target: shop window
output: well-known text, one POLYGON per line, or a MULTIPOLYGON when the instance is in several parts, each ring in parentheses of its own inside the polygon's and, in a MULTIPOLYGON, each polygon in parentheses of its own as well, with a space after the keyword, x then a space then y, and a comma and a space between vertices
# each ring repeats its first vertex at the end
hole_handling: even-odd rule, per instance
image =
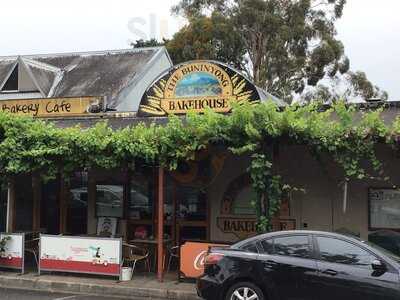
POLYGON ((182 244, 185 241, 202 241, 207 239, 207 232, 205 227, 193 226, 184 226, 180 228, 180 240, 182 244))
POLYGON ((96 213, 97 217, 112 217, 123 218, 123 207, 124 185, 96 185, 96 213))
POLYGON ((255 215, 256 213, 254 205, 252 203, 256 198, 256 194, 252 188, 251 186, 246 186, 239 192, 233 202, 232 210, 233 214, 238 215, 255 215))
POLYGON ((198 188, 191 187, 177 186, 177 195, 180 201, 179 200, 178 214, 178 218, 182 220, 193 221, 205 221, 207 218, 207 208, 205 194, 201 192, 198 188))
POLYGON ((153 216, 153 204, 152 189, 151 185, 147 180, 135 178, 131 181, 129 209, 129 218, 136 220, 142 219, 151 220, 153 216))

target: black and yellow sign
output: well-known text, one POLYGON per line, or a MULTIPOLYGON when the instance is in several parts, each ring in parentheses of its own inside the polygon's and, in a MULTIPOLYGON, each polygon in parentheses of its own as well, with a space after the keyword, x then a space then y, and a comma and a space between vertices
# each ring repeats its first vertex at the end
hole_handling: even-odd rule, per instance
POLYGON ((192 61, 175 66, 164 73, 149 87, 143 96, 141 102, 139 109, 139 115, 156 116, 161 116, 171 114, 184 114, 190 111, 203 112, 207 109, 211 109, 217 112, 225 113, 230 111, 233 103, 257 102, 260 98, 257 89, 253 84, 242 75, 231 68, 221 63, 210 61, 192 61))
POLYGON ((28 99, 6 100, 0 100, 0 111, 3 111, 15 114, 26 115, 37 117, 44 117, 73 116, 91 113, 100 111, 103 105, 103 101, 102 97, 81 97, 77 98, 50 98, 28 99))

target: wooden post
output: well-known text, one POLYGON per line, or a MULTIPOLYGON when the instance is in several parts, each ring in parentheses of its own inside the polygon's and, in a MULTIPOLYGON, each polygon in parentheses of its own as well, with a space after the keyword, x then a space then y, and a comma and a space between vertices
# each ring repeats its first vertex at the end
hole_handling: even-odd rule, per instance
POLYGON ((32 181, 33 201, 33 209, 32 230, 34 231, 38 231, 40 230, 41 212, 41 204, 42 192, 41 179, 39 174, 32 174, 32 181))
POLYGON ((158 172, 158 212, 157 235, 157 273, 157 277, 160 283, 163 281, 163 271, 164 249, 163 239, 164 231, 164 175, 164 169, 160 165, 158 172))
POLYGON ((6 230, 9 234, 10 233, 14 232, 16 228, 16 200, 15 183, 15 179, 10 179, 8 185, 8 190, 7 211, 7 219, 6 230))
POLYGON ((175 180, 172 181, 172 205, 172 210, 173 214, 172 214, 171 233, 171 237, 174 242, 174 246, 179 245, 177 237, 177 227, 180 225, 177 225, 177 218, 176 214, 178 205, 177 204, 177 197, 176 199, 177 194, 176 190, 177 188, 175 180))

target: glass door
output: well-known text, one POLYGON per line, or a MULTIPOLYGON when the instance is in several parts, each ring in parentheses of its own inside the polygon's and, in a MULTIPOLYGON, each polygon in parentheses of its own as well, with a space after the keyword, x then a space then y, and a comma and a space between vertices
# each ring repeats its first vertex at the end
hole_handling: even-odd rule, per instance
POLYGON ((46 233, 51 234, 59 234, 60 230, 60 216, 59 201, 60 185, 58 177, 56 180, 52 180, 44 184, 43 185, 41 209, 41 228, 43 228, 46 233))
POLYGON ((85 171, 79 171, 74 173, 74 174, 70 180, 70 186, 68 198, 67 203, 68 203, 67 222, 67 233, 74 235, 86 234, 87 232, 88 196, 88 173, 85 171))
POLYGON ((176 187, 176 197, 177 203, 176 207, 177 221, 177 231, 176 235, 180 245, 186 241, 208 241, 208 208, 206 194, 198 187, 178 185, 176 187))

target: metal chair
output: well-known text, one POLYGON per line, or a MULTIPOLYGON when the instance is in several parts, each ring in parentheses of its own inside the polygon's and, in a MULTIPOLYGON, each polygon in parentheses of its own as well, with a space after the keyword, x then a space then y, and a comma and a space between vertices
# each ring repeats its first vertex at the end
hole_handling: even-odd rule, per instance
POLYGON ((149 273, 150 271, 149 252, 147 249, 141 248, 131 244, 123 243, 124 250, 123 253, 123 262, 127 262, 127 265, 132 267, 132 272, 134 271, 137 263, 141 261, 143 261, 148 270, 149 273))
POLYGON ((39 252, 39 246, 40 238, 36 238, 29 240, 25 241, 25 252, 27 252, 33 254, 36 264, 37 268, 39 264, 38 260, 39 252))
POLYGON ((176 259, 179 263, 179 251, 180 247, 178 246, 175 246, 168 248, 169 257, 168 261, 167 272, 171 271, 170 270, 171 264, 174 259, 176 259))

